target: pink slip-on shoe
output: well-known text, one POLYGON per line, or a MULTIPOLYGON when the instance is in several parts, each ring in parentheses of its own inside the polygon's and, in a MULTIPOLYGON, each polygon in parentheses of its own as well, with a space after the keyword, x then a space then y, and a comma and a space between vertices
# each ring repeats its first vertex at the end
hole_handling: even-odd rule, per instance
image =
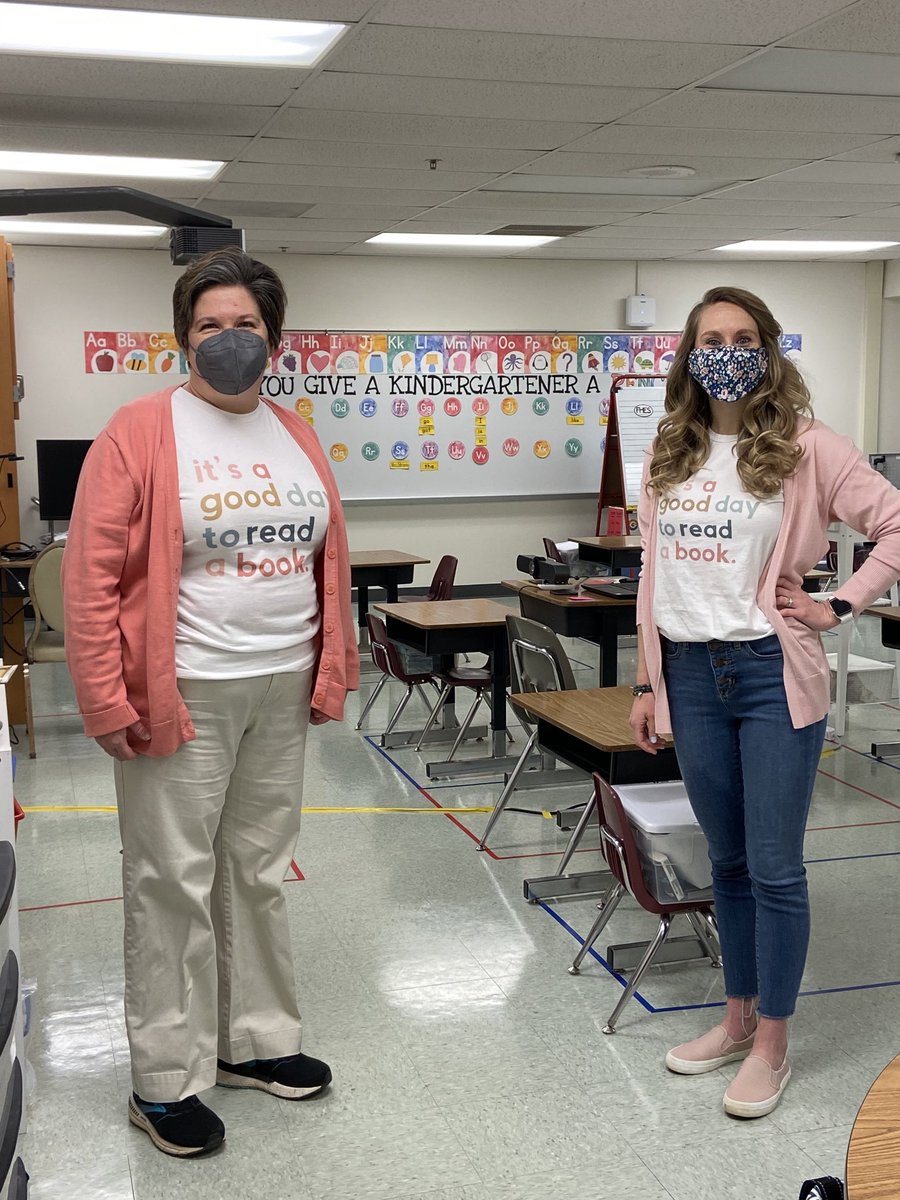
POLYGON ((732 1040, 723 1025, 719 1025, 700 1037, 676 1047, 667 1053, 665 1062, 668 1069, 679 1074, 694 1075, 713 1071, 729 1063, 747 1058, 752 1049, 755 1033, 742 1040, 732 1040))
POLYGON ((772 1112, 778 1104, 791 1076, 791 1065, 786 1056, 780 1068, 774 1068, 764 1059, 756 1055, 749 1055, 735 1078, 726 1090, 723 1100, 724 1111, 730 1115, 747 1119, 760 1117, 772 1112))

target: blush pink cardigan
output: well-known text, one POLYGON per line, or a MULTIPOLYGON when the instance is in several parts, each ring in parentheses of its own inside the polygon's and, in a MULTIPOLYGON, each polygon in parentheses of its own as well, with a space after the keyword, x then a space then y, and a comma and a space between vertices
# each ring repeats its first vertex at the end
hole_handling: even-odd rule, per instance
MULTIPOLYGON (((134 750, 153 756, 167 756, 196 735, 176 683, 175 634, 183 540, 177 459, 172 414, 173 387, 131 402, 117 411, 93 444, 82 469, 63 562, 67 660, 87 736, 94 737, 126 727, 140 719, 152 734, 148 742, 133 741, 134 750)), ((330 519, 323 548, 316 558, 315 575, 321 623, 311 702, 313 723, 342 718, 346 692, 357 688, 359 664, 352 613, 349 556, 341 501, 328 462, 311 427, 283 407, 269 404, 318 472, 330 499, 330 519)))
MULTIPOLYGON (((795 621, 786 621, 775 605, 775 585, 781 575, 798 582, 828 551, 827 525, 839 520, 877 544, 859 570, 839 588, 839 597, 852 605, 855 616, 886 592, 900 576, 900 491, 872 469, 852 441, 815 420, 796 439, 804 452, 794 473, 784 480, 784 512, 776 543, 760 579, 756 600, 777 634, 784 654, 784 680, 793 727, 801 728, 826 717, 830 707, 830 671, 819 634, 795 621)), ((654 689, 656 728, 663 733, 671 733, 669 710, 662 670, 660 637, 653 620, 653 605, 657 535, 657 497, 646 487, 652 450, 646 452, 638 515, 644 553, 637 609, 649 679, 654 689)))

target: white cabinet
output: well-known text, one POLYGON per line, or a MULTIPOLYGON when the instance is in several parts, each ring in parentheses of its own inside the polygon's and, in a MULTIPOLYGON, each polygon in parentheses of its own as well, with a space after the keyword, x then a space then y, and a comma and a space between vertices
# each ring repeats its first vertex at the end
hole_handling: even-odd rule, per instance
MULTIPOLYGON (((27 1174, 17 1152, 24 1102, 23 1072, 24 1068, 19 933, 16 876, 15 833, 11 751, 5 686, 0 683, 0 1195, 7 1200, 23 1200, 27 1195, 27 1174)), ((14 668, 0 666, 0 677, 8 676, 14 668)))

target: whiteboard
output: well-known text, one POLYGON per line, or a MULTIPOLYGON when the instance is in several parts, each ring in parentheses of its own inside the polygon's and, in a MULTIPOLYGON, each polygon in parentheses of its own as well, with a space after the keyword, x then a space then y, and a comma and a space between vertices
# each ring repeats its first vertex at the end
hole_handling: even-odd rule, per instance
POLYGON ((666 369, 677 345, 678 334, 341 334, 294 331, 287 333, 263 383, 262 394, 298 413, 314 427, 332 466, 344 500, 414 500, 479 497, 598 495, 613 373, 637 371, 650 374, 666 369))

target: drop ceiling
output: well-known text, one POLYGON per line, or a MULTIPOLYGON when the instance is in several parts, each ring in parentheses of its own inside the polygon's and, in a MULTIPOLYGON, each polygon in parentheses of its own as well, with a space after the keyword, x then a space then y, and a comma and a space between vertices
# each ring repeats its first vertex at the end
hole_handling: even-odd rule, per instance
MULTIPOLYGON (((665 259, 699 261, 724 257, 714 248, 750 237, 900 240, 900 4, 893 0, 743 0, 737 5, 711 0, 254 0, 253 16, 347 22, 348 32, 313 71, 0 56, 0 149, 33 150, 225 159, 226 167, 212 184, 148 183, 145 189, 228 217, 246 230, 248 250, 262 253, 395 256, 413 252, 364 244, 376 232, 489 233, 512 224, 561 226, 573 233, 538 249, 498 252, 496 256, 535 259, 665 259), (669 165, 692 168, 687 179, 642 178, 638 171, 669 165)), ((244 15, 246 0, 137 0, 131 8, 244 15)), ((99 182, 144 187, 140 181, 0 173, 0 188, 85 186, 99 182)), ((79 0, 97 9, 127 6, 110 0, 79 0)), ((855 258, 900 257, 898 246, 855 258)), ((45 237, 46 244, 77 244, 77 238, 45 237)))

